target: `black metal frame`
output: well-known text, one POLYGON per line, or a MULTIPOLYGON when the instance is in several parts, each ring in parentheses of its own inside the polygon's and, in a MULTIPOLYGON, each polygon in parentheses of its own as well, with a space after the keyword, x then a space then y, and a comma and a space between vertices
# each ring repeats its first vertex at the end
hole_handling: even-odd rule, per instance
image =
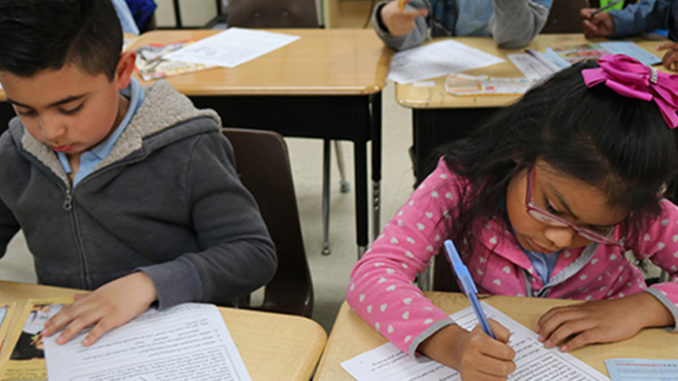
POLYGON ((368 172, 367 143, 372 140, 372 179, 374 183, 375 207, 374 219, 378 222, 378 197, 381 172, 381 92, 373 94, 353 95, 256 96, 194 96, 190 98, 198 108, 211 108, 217 111, 222 119, 222 125, 226 127, 249 128, 272 130, 289 137, 317 138, 326 140, 348 140, 354 142, 354 168, 356 223, 356 235, 360 253, 364 252, 369 240, 368 225, 368 191, 367 178, 368 172))

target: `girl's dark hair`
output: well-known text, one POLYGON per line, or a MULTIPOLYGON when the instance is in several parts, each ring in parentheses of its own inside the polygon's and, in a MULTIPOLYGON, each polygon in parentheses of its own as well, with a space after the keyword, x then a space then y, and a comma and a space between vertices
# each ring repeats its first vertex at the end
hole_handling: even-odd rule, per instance
POLYGON ((119 20, 110 0, 1 0, 0 5, 0 71, 5 71, 18 76, 29 77, 42 70, 59 70, 66 64, 74 64, 92 75, 105 74, 109 80, 113 80, 115 69, 119 61, 122 45, 122 32, 119 20))
MULTIPOLYGON (((643 220, 659 213, 660 190, 674 179, 678 163, 675 133, 666 124, 655 103, 620 96, 603 84, 590 88, 585 86, 581 73, 583 69, 597 67, 595 62, 585 62, 559 72, 547 81, 529 91, 519 102, 496 113, 490 120, 469 136, 445 147, 444 161, 452 171, 469 180, 470 184, 463 194, 458 218, 451 227, 452 239, 465 238, 470 251, 475 240, 469 239, 475 227, 500 214, 509 228, 505 210, 505 196, 508 184, 513 175, 530 166, 539 158, 564 174, 594 185, 608 194, 610 206, 624 208, 631 212, 622 227, 627 235, 637 229, 643 220)), ((638 238, 629 236, 631 242, 638 238)))

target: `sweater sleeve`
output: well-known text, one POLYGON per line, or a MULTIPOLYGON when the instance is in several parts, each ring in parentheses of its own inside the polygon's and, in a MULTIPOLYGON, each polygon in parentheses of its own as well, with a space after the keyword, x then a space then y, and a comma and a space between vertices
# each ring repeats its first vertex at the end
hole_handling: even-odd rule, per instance
POLYGON ((662 213, 642 234, 637 255, 638 259, 648 259, 668 273, 670 278, 666 282, 655 284, 646 290, 658 299, 671 313, 674 319, 674 325, 670 328, 674 332, 678 332, 678 207, 666 199, 661 201, 662 213))
POLYGON ((551 5, 552 0, 493 0, 493 14, 489 23, 489 28, 495 42, 499 47, 509 49, 515 49, 524 47, 529 44, 532 40, 541 30, 546 23, 551 5))
POLYGON ((456 178, 441 159, 437 167, 415 191, 407 202, 385 226, 383 232, 375 241, 362 259, 357 263, 352 272, 347 297, 348 304, 367 322, 396 346, 413 357, 420 343, 443 327, 453 323, 446 313, 432 304, 412 282, 418 273, 422 272, 442 246, 443 241, 447 236, 447 229, 450 225, 459 195, 456 178))
POLYGON ((609 11, 609 13, 613 20, 614 26, 614 33, 612 37, 623 37, 638 34, 656 29, 665 27, 670 3, 670 0, 640 0, 639 2, 630 5, 620 10, 609 11))
POLYGON ((195 232, 202 251, 184 254, 174 260, 156 265, 140 268, 151 277, 157 289, 159 308, 164 308, 184 302, 193 301, 211 302, 223 305, 231 305, 235 299, 265 285, 273 276, 277 266, 277 260, 274 247, 254 199, 241 183, 235 170, 233 153, 229 142, 219 132, 198 137, 192 148, 190 164, 185 169, 187 198, 195 232))
MULTIPOLYGON (((416 17, 413 30, 409 33, 403 36, 394 36, 387 30, 381 18, 380 14, 381 10, 389 1, 384 1, 377 5, 372 16, 372 23, 378 37, 389 47, 397 51, 403 50, 421 45, 427 39, 429 26, 427 23, 427 18, 423 17, 416 17)), ((407 9, 415 9, 430 8, 426 0, 414 0, 407 5, 407 9)))

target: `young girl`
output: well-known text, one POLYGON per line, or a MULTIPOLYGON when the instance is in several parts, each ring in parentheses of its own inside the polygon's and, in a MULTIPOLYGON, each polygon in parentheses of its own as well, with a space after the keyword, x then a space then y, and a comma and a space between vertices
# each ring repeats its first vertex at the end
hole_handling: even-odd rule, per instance
POLYGON ((619 55, 602 57, 598 64, 584 63, 565 70, 528 92, 518 103, 503 110, 472 136, 450 145, 436 167, 393 218, 353 271, 346 299, 355 311, 393 344, 414 357, 422 354, 460 371, 464 380, 504 380, 515 368, 512 349, 507 345, 509 331, 491 320, 495 341, 478 329, 466 332, 434 305, 411 283, 440 249, 445 238, 454 240, 474 279, 480 293, 585 300, 585 303, 552 309, 540 318, 536 329, 545 345, 569 351, 590 343, 620 341, 631 337, 644 327, 665 327, 676 332, 678 311, 678 208, 661 196, 678 169, 678 151, 675 136, 678 78, 645 66, 629 57, 619 55), (648 258, 671 275, 670 281, 647 288, 641 273, 623 254, 629 249, 639 258, 648 258))

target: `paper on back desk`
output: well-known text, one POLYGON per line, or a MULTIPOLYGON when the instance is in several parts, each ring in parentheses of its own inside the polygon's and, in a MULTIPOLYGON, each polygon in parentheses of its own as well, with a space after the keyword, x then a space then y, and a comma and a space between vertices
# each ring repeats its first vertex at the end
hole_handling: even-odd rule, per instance
MULTIPOLYGON (((495 308, 485 303, 481 303, 486 315, 502 324, 511 332, 510 345, 516 352, 515 360, 518 369, 507 379, 511 381, 533 381, 538 380, 561 381, 601 381, 610 379, 568 353, 560 352, 557 348, 547 349, 537 339, 538 335, 495 308)), ((442 381, 461 381, 458 372, 432 360, 421 362, 414 360, 390 343, 388 343, 341 363, 342 367, 358 381, 380 380, 387 381, 425 380, 442 381)), ((470 307, 449 316, 465 329, 470 330, 478 324, 474 312, 470 307)))
POLYGON ((453 40, 446 40, 429 44, 398 52, 392 57, 388 78, 400 83, 408 83, 420 80, 483 67, 505 62, 505 60, 453 40))

